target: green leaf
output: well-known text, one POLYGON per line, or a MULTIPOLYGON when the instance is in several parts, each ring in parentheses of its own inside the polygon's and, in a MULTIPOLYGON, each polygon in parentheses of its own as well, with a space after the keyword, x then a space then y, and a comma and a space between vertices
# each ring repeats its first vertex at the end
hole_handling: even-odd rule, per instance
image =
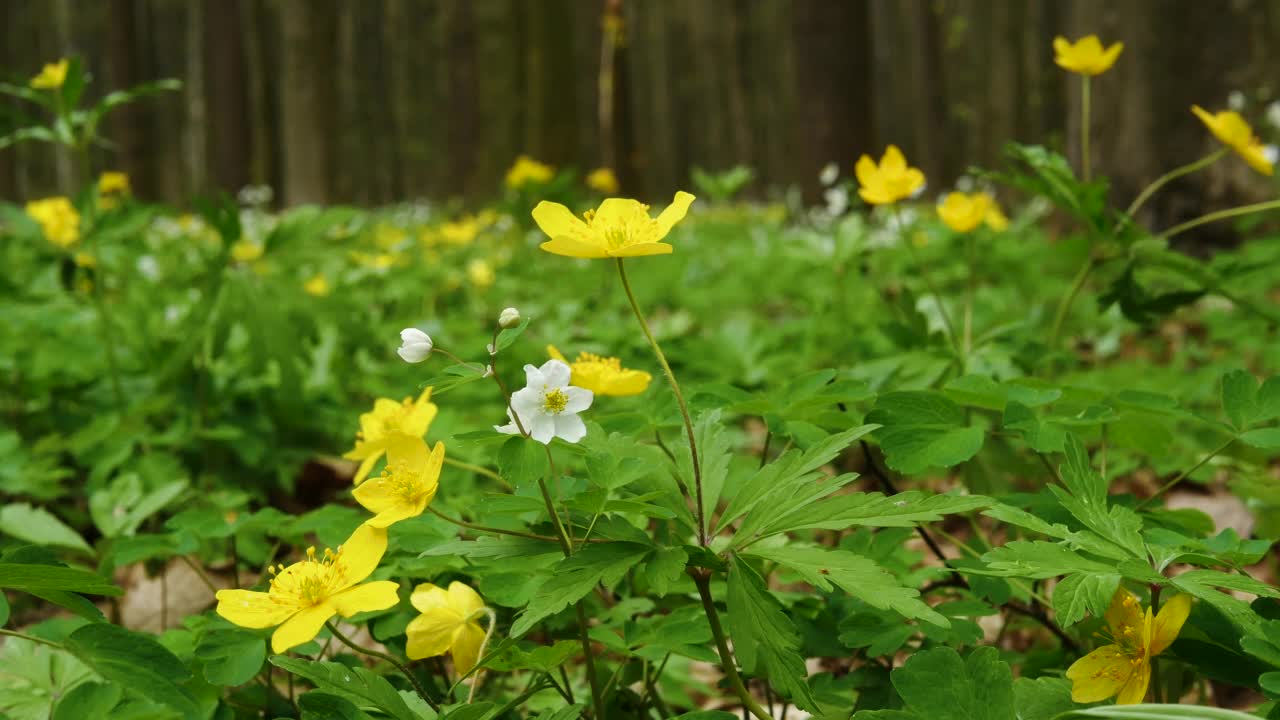
POLYGON ((196 701, 179 683, 190 680, 191 674, 183 663, 167 649, 150 636, 129 631, 120 627, 104 623, 97 623, 84 626, 72 633, 65 642, 64 647, 105 679, 118 684, 142 697, 173 708, 190 716, 199 713, 196 701))
MULTIPOLYGON (((75 658, 62 651, 22 638, 6 637, 0 649, 0 717, 11 717, 15 720, 44 720, 52 716, 57 699, 66 696, 76 686, 92 678, 92 671, 75 658)), ((75 719, 94 717, 81 715, 75 719)))
POLYGON ((804 529, 843 529, 853 526, 886 527, 912 527, 920 523, 939 521, 947 514, 959 513, 989 507, 994 501, 990 498, 978 495, 931 495, 918 491, 908 491, 889 496, 878 493, 854 493, 832 497, 816 505, 795 510, 791 514, 774 519, 766 528, 769 534, 804 529))
POLYGON ((87 718, 110 718, 110 712, 120 701, 122 694, 121 686, 109 683, 87 682, 77 686, 59 700, 52 715, 52 720, 83 720, 87 718))
POLYGON ((553 568, 551 575, 539 588, 525 609, 516 620, 509 635, 515 638, 521 637, 540 621, 560 611, 588 594, 600 583, 613 584, 650 552, 652 547, 635 543, 612 542, 590 544, 571 557, 564 559, 553 568))
POLYGON ((23 503, 16 503, 0 508, 0 532, 4 533, 28 542, 40 545, 49 545, 77 550, 92 556, 93 550, 78 533, 46 510, 23 503))
MULTIPOLYGON (((718 505, 728 472, 733 447, 731 437, 725 430, 721 420, 722 412, 718 409, 702 412, 696 420, 694 429, 701 472, 704 508, 715 509, 718 505)), ((690 487, 693 483, 692 458, 686 437, 680 448, 674 451, 679 475, 690 487)), ((704 518, 704 524, 709 533, 714 512, 707 512, 704 518)))
POLYGON ((275 655, 270 657, 270 662, 280 668, 311 681, 318 690, 336 695, 354 703, 361 708, 378 710, 400 720, 423 720, 412 711, 401 696, 385 678, 361 666, 349 667, 335 662, 318 662, 275 655))
POLYGON ((317 691, 312 691, 301 696, 298 700, 298 705, 301 715, 301 720, 368 720, 370 716, 361 710, 351 701, 339 695, 317 691))
POLYGON ((915 474, 932 467, 950 467, 972 458, 983 445, 984 435, 982 428, 966 425, 964 413, 960 406, 945 395, 934 391, 906 391, 888 393, 879 397, 874 408, 867 416, 867 422, 883 425, 876 433, 888 467, 905 474, 915 474))
POLYGON ((1172 584, 1187 592, 1196 595, 1200 594, 1199 588, 1208 587, 1223 588, 1253 594, 1262 597, 1271 597, 1280 598, 1280 589, 1266 583, 1241 574, 1234 574, 1208 569, 1195 569, 1172 578, 1172 584))
POLYGON ((1135 705, 1114 705, 1075 710, 1059 715, 1053 720, 1070 720, 1096 718, 1108 720, 1258 720, 1257 716, 1232 710, 1203 706, 1164 704, 1137 704, 1135 705))
POLYGON ((1019 678, 1014 681, 1014 696, 1018 720, 1051 720, 1060 713, 1074 709, 1076 705, 1071 698, 1071 682, 1061 678, 1042 677, 1034 679, 1019 678))
POLYGON ((1051 600, 1058 624, 1064 628, 1074 624, 1084 618, 1087 612, 1099 618, 1103 615, 1121 579, 1119 574, 1076 573, 1067 576, 1055 586, 1051 600))
POLYGON ((258 633, 235 628, 208 630, 202 634, 194 650, 195 657, 204 663, 204 676, 209 682, 217 685, 234 686, 249 682, 257 674, 266 658, 266 646, 264 638, 258 633))
MULTIPOLYGON (((955 650, 948 647, 940 647, 916 653, 901 667, 892 671, 892 682, 912 717, 922 720, 1015 720, 1013 682, 1012 673, 1008 664, 999 660, 999 651, 990 647, 979 648, 963 659, 955 650)), ((854 718, 874 717, 860 712, 854 718)))
POLYGON ((527 316, 523 316, 515 327, 507 328, 502 329, 498 334, 495 345, 495 352, 499 352, 511 346, 523 333, 530 323, 532 318, 527 316))
POLYGON ((27 592, 64 591, 110 596, 118 596, 122 594, 122 590, 97 574, 82 570, 62 566, 19 563, 0 563, 0 588, 9 588, 27 592))
POLYGON ((1240 435, 1239 439, 1243 442, 1253 447, 1265 450, 1271 450, 1280 449, 1280 427, 1271 427, 1246 431, 1240 435))
POLYGON ((503 478, 517 487, 533 483, 547 475, 549 468, 545 448, 537 441, 517 435, 507 440, 500 449, 498 455, 499 470, 503 478))
POLYGON ((747 564, 735 556, 731 562, 728 576, 727 625, 739 661, 746 672, 767 677, 775 688, 799 707, 812 712, 817 711, 817 701, 812 695, 806 680, 807 672, 800 648, 799 634, 780 603, 769 593, 759 575, 747 564))
POLYGON ((816 547, 788 546, 787 547, 751 550, 748 554, 777 563, 800 574, 806 582, 823 591, 830 591, 833 583, 850 595, 878 609, 894 611, 909 619, 920 619, 941 627, 950 627, 950 621, 919 599, 919 590, 901 585, 894 576, 869 559, 846 550, 828 550, 816 547))
POLYGON ((653 593, 659 597, 664 596, 668 593, 671 587, 683 574, 688 561, 688 554, 682 547, 662 547, 656 549, 646 561, 645 566, 645 576, 653 593))
POLYGON ((1233 370, 1222 377, 1222 404, 1224 410, 1236 429, 1245 430, 1260 412, 1257 402, 1258 382, 1252 374, 1244 370, 1233 370))
POLYGON ((1042 541, 1013 541, 989 551, 981 557, 993 575, 1045 579, 1073 573, 1114 574, 1116 565, 1086 558, 1061 544, 1042 541))

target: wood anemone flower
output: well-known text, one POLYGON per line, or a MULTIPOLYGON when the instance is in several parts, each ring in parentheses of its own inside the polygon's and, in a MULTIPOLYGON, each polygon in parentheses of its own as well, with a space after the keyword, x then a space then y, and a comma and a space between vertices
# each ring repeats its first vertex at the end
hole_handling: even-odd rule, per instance
POLYGON ((1224 111, 1216 113, 1210 113, 1197 105, 1192 105, 1192 111, 1205 125, 1218 140, 1232 149, 1255 170, 1264 176, 1271 176, 1274 171, 1274 163, 1267 155, 1264 146, 1251 127, 1238 112, 1224 111))
POLYGON ((431 451, 420 436, 394 433, 387 440, 387 464, 381 476, 366 481, 354 489, 353 495, 359 504, 377 515, 367 523, 374 527, 385 528, 398 521, 421 515, 436 494, 445 454, 445 445, 439 441, 431 451))
POLYGON ((360 415, 360 430, 357 434, 354 448, 343 455, 345 459, 362 461, 353 481, 358 485, 367 478, 373 466, 386 451, 388 439, 396 432, 421 438, 426 434, 437 413, 438 407, 430 401, 431 388, 427 387, 416 400, 406 398, 400 402, 385 398, 376 399, 373 411, 360 415))
POLYGON ((1112 67, 1124 48, 1124 43, 1117 42, 1104 49, 1097 35, 1091 34, 1073 43, 1060 36, 1055 38, 1053 45, 1055 52, 1055 63, 1062 68, 1074 73, 1087 76, 1101 75, 1112 67))
POLYGON ((445 589, 429 583, 417 585, 409 600, 421 614, 409 623, 406 629, 407 641, 406 654, 411 659, 439 656, 447 652, 451 654, 456 672, 461 676, 469 672, 477 664, 486 633, 478 621, 486 613, 484 602, 474 590, 465 584, 455 581, 445 589))
POLYGON ((1190 611, 1190 596, 1181 593, 1169 600, 1154 617, 1150 608, 1143 609, 1137 597, 1122 587, 1117 589, 1105 614, 1107 633, 1102 635, 1113 642, 1095 650, 1071 665, 1065 676, 1072 681, 1072 700, 1079 703, 1098 702, 1117 695, 1117 704, 1136 704, 1144 700, 1151 677, 1151 659, 1166 650, 1176 638, 1190 611))
POLYGON ((684 218, 695 196, 683 191, 676 193, 672 203, 655 218, 649 216, 649 206, 632 199, 606 198, 595 211, 586 211, 583 218, 578 218, 565 205, 542 200, 532 211, 532 216, 539 227, 550 239, 539 246, 545 251, 564 256, 593 259, 631 257, 672 253, 674 247, 662 241, 676 224, 684 218))
POLYGON ((863 154, 855 165, 855 174, 859 184, 859 195, 866 202, 873 205, 884 205, 891 204, 910 197, 925 185, 925 176, 919 169, 908 166, 905 157, 896 145, 889 145, 878 165, 869 155, 863 154))
POLYGON ((547 345, 548 355, 552 358, 569 364, 571 371, 571 385, 592 391, 597 396, 632 396, 645 392, 651 380, 651 375, 646 372, 622 367, 619 359, 615 357, 604 357, 586 352, 580 352, 576 360, 570 363, 555 346, 547 345))

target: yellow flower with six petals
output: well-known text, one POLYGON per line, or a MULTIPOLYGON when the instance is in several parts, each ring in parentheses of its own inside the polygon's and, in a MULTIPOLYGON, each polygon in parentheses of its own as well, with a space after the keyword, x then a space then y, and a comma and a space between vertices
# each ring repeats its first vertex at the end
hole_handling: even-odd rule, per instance
POLYGON ((542 200, 532 212, 533 219, 550 240, 541 244, 541 249, 554 254, 583 258, 631 257, 672 253, 674 247, 662 241, 676 224, 684 218, 695 196, 682 190, 675 194, 674 201, 655 218, 650 218, 648 206, 633 199, 606 198, 595 211, 587 211, 580 220, 566 206, 542 200))
POLYGON ((994 200, 988 193, 982 192, 969 194, 951 191, 937 207, 937 213, 941 220, 952 230, 959 233, 969 233, 987 220, 994 205, 994 200))
POLYGON ((601 167, 596 169, 587 175, 585 180, 588 187, 606 195, 611 195, 618 192, 620 186, 617 178, 612 169, 605 167, 601 167))
POLYGON ((454 581, 446 589, 427 583, 416 586, 409 600, 421 614, 409 623, 406 629, 407 639, 406 655, 412 660, 450 653, 457 673, 465 676, 478 662, 486 634, 477 620, 489 613, 483 601, 473 589, 462 583, 454 581))
POLYGON ((585 352, 580 352, 578 358, 571 364, 555 346, 549 344, 546 349, 550 357, 570 365, 571 373, 570 384, 592 391, 595 395, 608 396, 631 396, 639 394, 646 390, 651 380, 651 375, 644 371, 622 368, 619 359, 614 357, 604 357, 585 352))
POLYGON ((306 559, 286 567, 276 566, 267 592, 227 589, 217 591, 217 613, 238 626, 258 629, 278 626, 272 637, 272 652, 279 653, 312 640, 328 620, 336 614, 347 617, 363 612, 386 609, 399 602, 397 582, 389 581, 363 582, 376 568, 387 547, 387 531, 364 523, 335 552, 327 549, 319 556, 312 547, 308 549, 306 559))
POLYGON ((924 186, 925 180, 924 174, 919 169, 908 166, 904 156, 896 145, 889 145, 878 165, 869 155, 863 154, 855 165, 855 172, 859 185, 859 195, 865 202, 875 205, 891 204, 909 197, 924 186))
POLYGON ((69 60, 64 58, 54 63, 45 64, 40 72, 30 80, 30 87, 37 89, 56 89, 61 88, 65 81, 69 66, 69 60))
POLYGON ((1112 67, 1123 50, 1123 43, 1118 42, 1105 49, 1097 36, 1091 34, 1073 43, 1060 36, 1053 41, 1056 64, 1066 70, 1085 76, 1095 76, 1103 73, 1112 67))
POLYGON ((368 476, 373 466, 386 451, 390 440, 398 433, 421 438, 425 435, 438 410, 437 406, 430 402, 431 387, 427 387, 416 401, 406 397, 401 403, 383 397, 375 401, 373 410, 360 416, 360 431, 357 432, 355 446, 342 457, 351 460, 361 460, 354 482, 358 485, 368 476))
POLYGON ((367 480, 354 489, 353 494, 358 503, 376 515, 367 524, 379 528, 385 528, 398 521, 420 515, 436 495, 446 447, 439 441, 430 452, 422 437, 395 432, 390 434, 386 441, 387 464, 380 477, 367 480))
POLYGON ((1112 643, 1099 648, 1072 664, 1065 675, 1072 681, 1072 700, 1078 703, 1098 702, 1117 695, 1117 704, 1136 704, 1144 700, 1151 676, 1151 659, 1166 650, 1177 637, 1190 612, 1190 596, 1183 594, 1171 598, 1154 618, 1150 608, 1144 610, 1136 596, 1121 586, 1115 593, 1105 616, 1108 628, 1107 636, 1112 643))
POLYGON ((1224 111, 1210 114, 1198 105, 1193 105, 1192 110, 1217 139, 1235 151, 1256 171, 1266 176, 1272 176, 1274 168, 1273 162, 1268 158, 1262 143, 1254 133, 1251 127, 1238 112, 1224 111))

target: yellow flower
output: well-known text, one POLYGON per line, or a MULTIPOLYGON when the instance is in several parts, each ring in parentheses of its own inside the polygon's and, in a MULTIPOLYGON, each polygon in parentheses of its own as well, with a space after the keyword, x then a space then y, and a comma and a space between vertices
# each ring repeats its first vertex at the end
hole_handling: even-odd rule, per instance
POLYGON ((1055 38, 1053 45, 1055 52, 1055 61, 1057 65, 1071 72, 1087 76, 1095 76, 1103 73, 1110 69, 1124 48, 1123 43, 1114 43, 1108 48, 1104 49, 1098 37, 1091 34, 1073 43, 1060 36, 1055 38))
POLYGON ((586 178, 586 184, 591 188, 603 194, 610 195, 618 192, 620 186, 617 178, 612 169, 605 167, 600 167, 588 174, 586 178))
POLYGON ((64 58, 56 62, 44 65, 41 72, 30 80, 30 87, 38 89, 56 89, 61 88, 65 81, 69 65, 69 60, 64 58))
POLYGON ((925 177, 919 169, 908 166, 902 152, 894 145, 889 145, 878 166, 872 158, 864 153, 855 165, 855 174, 860 185, 859 195, 865 202, 875 205, 891 204, 909 197, 924 185, 925 177))
POLYGON ((632 199, 611 198, 603 200, 598 209, 584 213, 585 221, 576 217, 563 204, 541 201, 532 213, 534 220, 550 240, 541 244, 541 249, 554 254, 583 258, 629 257, 672 253, 672 245, 662 242, 674 225, 683 219, 695 198, 692 194, 682 191, 676 193, 673 202, 655 219, 648 215, 649 206, 632 199))
POLYGON ((85 252, 79 252, 74 255, 73 260, 78 267, 85 268, 93 268, 97 267, 97 261, 95 257, 89 253, 85 252))
POLYGON ((997 202, 993 199, 987 213, 985 221, 988 227, 998 232, 1002 232, 1008 228, 1009 221, 997 202))
POLYGON ((640 394, 646 390, 651 380, 651 375, 643 371, 622 368, 619 359, 614 357, 603 357, 582 351, 574 362, 569 363, 555 346, 549 344, 546 349, 550 357, 570 365, 571 373, 570 384, 592 391, 595 395, 612 396, 630 396, 640 394))
POLYGON ((109 210, 118 206, 121 197, 127 196, 130 192, 130 185, 128 175, 121 172, 109 171, 101 174, 97 186, 97 192, 98 196, 97 203, 98 208, 102 210, 109 210))
POLYGON ((429 583, 419 584, 410 596, 410 603, 422 613, 409 623, 406 629, 407 639, 406 655, 413 660, 451 653, 455 670, 461 676, 468 672, 477 664, 486 633, 477 620, 486 614, 484 602, 473 589, 457 581, 450 583, 448 590, 429 583))
POLYGON ((234 260, 239 263, 249 263, 260 258, 264 254, 264 250, 263 246, 257 243, 246 240, 240 240, 233 245, 231 249, 231 255, 234 260))
POLYGON ((1154 618, 1149 607, 1144 611, 1137 597, 1122 587, 1115 592, 1105 616, 1108 627, 1107 636, 1113 643, 1099 648, 1073 663, 1065 675, 1072 681, 1072 700, 1078 703, 1093 703, 1118 695, 1117 704, 1137 704, 1145 698, 1151 674, 1151 658, 1160 654, 1170 646, 1176 638, 1190 611, 1190 596, 1181 593, 1168 601, 1154 618))
POLYGON ((951 191, 937 207, 937 214, 950 229, 959 233, 968 233, 986 221, 993 206, 993 199, 989 194, 981 192, 969 194, 951 191))
POLYGON ((487 261, 477 258, 469 261, 466 267, 466 271, 468 278, 472 284, 478 288, 483 289, 492 285, 495 280, 495 273, 491 265, 487 261))
POLYGON ((327 296, 330 292, 330 285, 326 277, 322 274, 316 274, 306 281, 303 286, 305 292, 315 297, 322 297, 327 296))
POLYGON ((307 559, 286 567, 278 566, 272 569, 273 576, 266 592, 242 590, 221 590, 217 592, 217 614, 237 625, 254 629, 279 626, 272 637, 272 652, 281 653, 313 639, 326 622, 336 614, 349 617, 358 613, 385 609, 399 603, 397 582, 377 581, 361 584, 376 568, 387 547, 387 531, 366 524, 360 526, 336 552, 327 549, 318 556, 314 547, 308 548, 307 559))
POLYGON ((1267 156, 1262 143, 1253 132, 1252 128, 1239 113, 1232 111, 1224 111, 1212 114, 1197 105, 1193 105, 1192 110, 1218 140, 1234 150, 1255 170, 1264 175, 1269 176, 1273 175, 1273 164, 1267 156))
POLYGON ((76 244, 80 238, 80 215, 68 198, 60 196, 27 202, 25 207, 26 213, 40 225, 43 234, 49 242, 61 248, 66 249, 76 244))
POLYGON ((439 236, 448 243, 455 245, 466 245, 474 241, 480 231, 480 225, 475 217, 468 216, 455 221, 445 223, 439 227, 439 236))
POLYGON ((384 250, 393 250, 402 244, 408 236, 407 232, 403 229, 392 225, 384 224, 380 224, 375 227, 373 237, 374 243, 384 250))
POLYGON ((386 452, 390 439, 398 433, 421 438, 425 435, 438 410, 437 406, 430 402, 431 387, 427 387, 416 401, 406 397, 401 403, 384 397, 376 400, 372 411, 360 415, 360 429, 357 433, 354 448, 343 455, 345 459, 362 461, 353 481, 358 485, 364 481, 377 461, 386 452))
POLYGON ((367 522, 374 527, 385 528, 398 521, 420 515, 432 501, 438 489, 438 482, 445 454, 445 446, 438 441, 430 452, 421 437, 394 432, 387 440, 387 464, 380 477, 369 479, 354 489, 353 495, 357 502, 376 516, 367 522))
POLYGON ((506 174, 505 181, 506 186, 511 189, 518 189, 529 183, 544 184, 550 181, 554 176, 554 168, 550 166, 535 160, 527 155, 521 154, 506 174))

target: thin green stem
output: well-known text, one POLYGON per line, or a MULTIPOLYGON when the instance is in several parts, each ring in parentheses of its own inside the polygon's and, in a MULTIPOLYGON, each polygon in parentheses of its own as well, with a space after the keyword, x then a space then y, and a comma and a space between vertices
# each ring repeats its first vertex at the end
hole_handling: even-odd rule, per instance
POLYGON ((702 546, 707 546, 709 542, 703 496, 701 469, 695 439, 695 432, 687 404, 674 374, 663 351, 653 335, 633 292, 626 274, 623 258, 616 258, 616 265, 622 285, 631 307, 643 333, 655 354, 665 374, 677 401, 685 427, 690 450, 694 480, 696 512, 699 541, 702 546))
POLYGON ((1089 276, 1097 264, 1091 247, 1085 262, 1081 266, 1074 277, 1068 293, 1064 295, 1057 308, 1051 329, 1049 346, 1051 350, 1056 348, 1064 322, 1074 301, 1082 290, 1089 276))
POLYGON ((968 269, 965 302, 963 310, 963 330, 962 353, 966 367, 972 348, 973 305, 976 288, 976 276, 977 270, 976 266, 975 247, 976 243, 973 232, 965 234, 966 258, 968 269))
MULTIPOLYGON (((477 658, 483 658, 486 650, 495 631, 497 619, 495 613, 490 607, 486 607, 481 610, 488 618, 488 625, 486 633, 477 653, 477 658)), ((474 697, 483 677, 482 671, 477 670, 468 693, 468 704, 474 702, 474 697)))
POLYGON ((502 485, 505 489, 509 490, 513 488, 508 481, 496 472, 485 467, 445 457, 444 462, 446 464, 462 470, 487 477, 494 480, 502 485))
POLYGON ((0 628, 0 635, 13 637, 48 646, 59 650, 64 649, 62 645, 56 642, 35 636, 29 635, 19 632, 0 628))
POLYGON ((1091 119, 1091 78, 1087 75, 1082 75, 1081 125, 1082 169, 1082 177, 1086 183, 1090 181, 1091 177, 1090 125, 1091 119))
POLYGON ((409 680, 417 693, 435 710, 439 713, 440 707, 436 702, 425 690, 418 680, 407 667, 393 656, 359 646, 339 631, 334 623, 330 621, 326 621, 325 625, 334 637, 351 649, 359 653, 386 661, 392 665, 409 680))
POLYGON ((586 615, 583 603, 580 599, 575 606, 578 624, 579 638, 585 654, 585 668, 591 690, 595 720, 603 720, 607 717, 604 712, 604 704, 588 632, 586 615))
POLYGON ((427 511, 436 516, 450 523, 476 532, 521 537, 529 539, 560 543, 560 538, 556 537, 480 525, 454 518, 428 506, 427 511))
POLYGON ((758 703, 745 686, 736 668, 736 661, 728 645, 727 637, 721 625, 710 588, 710 572, 699 569, 691 569, 688 574, 692 577, 699 592, 700 598, 717 646, 721 662, 721 667, 731 687, 745 708, 759 720, 773 720, 769 713, 758 703))
POLYGON ((184 555, 178 555, 179 559, 185 563, 189 568, 193 570, 209 590, 216 595, 218 589, 204 570, 188 556, 184 555))
POLYGON ((122 388, 119 365, 116 349, 116 339, 112 333, 113 322, 102 291, 106 285, 106 269, 101 257, 100 245, 96 231, 90 231, 90 237, 93 245, 92 253, 97 262, 96 267, 97 271, 95 281, 90 293, 99 316, 99 323, 112 390, 118 409, 123 413, 126 409, 126 400, 122 388))
POLYGON ((905 229, 905 225, 899 207, 895 204, 892 211, 902 237, 902 241, 917 269, 919 275, 924 282, 928 291, 935 299, 939 313, 943 322, 947 337, 953 352, 960 354, 959 340, 953 323, 945 307, 943 297, 937 285, 935 285, 931 276, 918 254, 911 239, 905 229))
MULTIPOLYGON (((1159 672, 1158 657, 1153 655, 1150 659, 1151 667, 1151 678, 1152 696, 1155 703, 1165 703, 1164 692, 1159 672)), ((1151 585, 1151 602, 1150 611, 1153 616, 1157 616, 1160 605, 1161 586, 1157 585, 1151 585)))
POLYGON ((1135 214, 1155 192, 1173 180, 1198 171, 1216 162, 1224 157, 1231 151, 1225 147, 1200 159, 1174 169, 1162 175, 1145 188, 1135 199, 1125 211, 1125 217, 1121 222, 1117 229, 1123 228, 1132 219, 1135 214))
POLYGON ((1159 488, 1149 497, 1138 504, 1137 509, 1141 510, 1181 482, 1187 477, 1203 466, 1214 457, 1225 450, 1239 438, 1233 434, 1231 438, 1213 450, 1188 470, 1184 471, 1159 488))
POLYGON ((1159 235, 1159 239, 1167 239, 1186 231, 1205 224, 1262 211, 1280 209, 1280 200, 1272 200, 1209 213, 1198 218, 1177 225, 1159 235))

